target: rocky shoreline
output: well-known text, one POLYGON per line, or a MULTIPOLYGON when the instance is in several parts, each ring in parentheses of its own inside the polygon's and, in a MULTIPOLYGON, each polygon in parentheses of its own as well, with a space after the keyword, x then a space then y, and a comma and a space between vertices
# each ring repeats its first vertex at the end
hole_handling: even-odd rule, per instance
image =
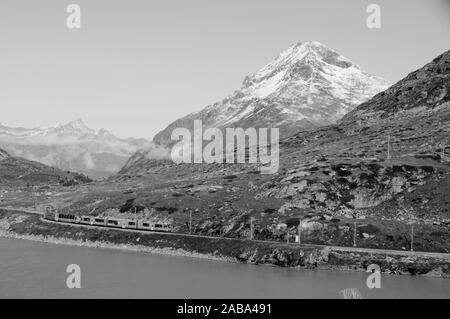
POLYGON ((368 265, 375 264, 379 266, 382 273, 391 274, 399 274, 420 275, 446 278, 450 278, 450 260, 433 256, 412 256, 407 254, 357 251, 348 251, 336 249, 332 247, 306 247, 275 242, 271 243, 240 240, 228 240, 221 238, 204 238, 177 236, 155 233, 124 232, 120 230, 108 229, 87 228, 61 224, 54 224, 41 221, 39 216, 26 213, 0 210, 0 237, 23 239, 42 242, 96 248, 117 249, 175 256, 206 259, 211 261, 234 262, 285 267, 298 267, 306 269, 322 269, 348 271, 367 271, 368 265))
POLYGON ((197 258, 225 262, 237 262, 235 260, 204 254, 200 254, 180 249, 163 249, 138 245, 123 245, 107 242, 93 242, 89 241, 75 240, 68 238, 59 238, 48 236, 22 235, 7 231, 0 230, 0 237, 5 238, 26 240, 38 242, 82 247, 106 249, 125 250, 129 251, 142 252, 154 254, 168 255, 180 257, 197 258))
POLYGON ((237 262, 237 260, 225 257, 216 256, 207 254, 201 254, 190 251, 187 251, 180 248, 177 249, 173 248, 160 248, 134 244, 133 245, 99 241, 88 241, 80 239, 77 240, 70 238, 29 234, 20 234, 13 231, 9 230, 10 224, 3 219, 0 219, 0 237, 5 238, 26 240, 45 243, 75 246, 82 247, 106 249, 124 250, 131 251, 182 257, 206 259, 211 261, 232 262, 237 262))

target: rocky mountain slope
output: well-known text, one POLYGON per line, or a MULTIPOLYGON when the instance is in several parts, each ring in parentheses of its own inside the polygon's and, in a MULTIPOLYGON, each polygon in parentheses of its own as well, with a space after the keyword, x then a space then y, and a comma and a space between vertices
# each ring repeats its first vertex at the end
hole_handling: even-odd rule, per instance
POLYGON ((61 169, 75 171, 87 174, 93 178, 104 177, 116 173, 124 165, 127 160, 135 151, 148 145, 148 141, 141 139, 119 139, 104 129, 95 131, 87 127, 79 118, 78 120, 62 125, 57 125, 53 127, 31 129, 10 127, 0 124, 0 145, 11 154, 61 169))
POLYGON ((449 79, 450 65, 450 59, 447 51, 422 68, 411 73, 406 77, 385 91, 381 92, 368 101, 362 104, 356 109, 345 116, 342 123, 356 123, 359 125, 370 125, 381 121, 385 119, 393 120, 400 120, 400 118, 425 115, 448 108, 448 103, 450 100, 450 83, 449 79))
POLYGON ((27 160, 22 158, 10 156, 6 151, 0 149, 0 188, 3 189, 11 187, 17 187, 41 185, 58 184, 62 186, 68 186, 86 183, 92 181, 86 176, 81 174, 63 171, 37 162, 27 160))
POLYGON ((7 158, 8 156, 9 158, 9 154, 5 151, 1 149, 0 150, 0 160, 3 160, 7 158))
POLYGON ((170 161, 155 161, 134 165, 108 183, 99 184, 85 193, 77 195, 71 194, 68 198, 79 212, 117 216, 139 216, 173 222, 177 231, 188 232, 189 217, 192 213, 193 233, 248 239, 253 218, 254 238, 285 241, 300 232, 302 242, 352 247, 355 240, 358 247, 410 250, 412 230, 414 234, 414 250, 450 252, 450 203, 448 196, 450 189, 450 111, 448 87, 450 81, 449 50, 397 84, 362 104, 337 124, 310 130, 303 130, 280 141, 280 168, 277 174, 261 175, 256 164, 175 164, 170 161), (426 74, 426 79, 421 78, 420 74, 426 74), (373 116, 364 116, 367 111, 373 116))
POLYGON ((450 119, 449 89, 450 85, 450 51, 447 51, 422 68, 412 73, 392 87, 359 106, 345 117, 339 125, 335 125, 309 132, 301 132, 284 140, 284 161, 297 161, 296 165, 273 179, 271 186, 258 195, 262 197, 287 198, 280 211, 291 208, 321 210, 354 217, 359 214, 383 217, 398 218, 412 222, 419 219, 437 223, 450 220, 450 202, 441 196, 450 188, 449 165, 450 119), (299 154, 302 160, 295 160, 299 154))

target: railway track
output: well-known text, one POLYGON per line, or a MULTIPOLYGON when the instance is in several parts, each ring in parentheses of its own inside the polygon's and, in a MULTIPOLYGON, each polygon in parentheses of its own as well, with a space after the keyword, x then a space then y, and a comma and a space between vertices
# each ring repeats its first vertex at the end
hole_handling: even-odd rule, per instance
POLYGON ((11 207, 5 206, 7 207, 0 207, 0 209, 4 209, 10 211, 25 212, 31 214, 44 215, 44 212, 23 208, 19 208, 11 207))
MULTIPOLYGON (((329 249, 333 251, 364 253, 407 256, 414 257, 424 257, 437 258, 447 260, 450 262, 450 254, 448 253, 425 252, 415 251, 389 250, 370 248, 354 247, 336 246, 326 245, 310 244, 288 243, 275 241, 261 240, 251 240, 255 242, 270 244, 285 245, 290 247, 295 246, 306 248, 329 249)), ((48 220, 43 218, 39 219, 44 222, 69 225, 75 227, 80 227, 94 229, 112 229, 127 232, 132 232, 144 234, 161 234, 169 236, 190 237, 217 240, 237 241, 241 242, 250 240, 246 239, 212 236, 170 232, 163 232, 144 230, 119 228, 113 227, 89 225, 85 224, 76 224, 72 223, 48 220)), ((44 212, 34 210, 17 208, 2 207, 3 209, 21 212, 44 216, 44 212)))

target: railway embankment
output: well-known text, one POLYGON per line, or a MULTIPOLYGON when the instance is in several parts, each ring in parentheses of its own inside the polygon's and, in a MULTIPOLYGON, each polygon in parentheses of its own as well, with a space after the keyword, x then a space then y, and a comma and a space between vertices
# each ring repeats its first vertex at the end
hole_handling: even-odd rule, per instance
POLYGON ((213 260, 285 267, 299 267, 309 269, 326 269, 350 271, 366 271, 369 266, 375 264, 379 266, 382 273, 432 276, 450 278, 450 255, 444 254, 431 254, 388 251, 382 251, 325 246, 290 244, 278 242, 265 242, 235 239, 188 236, 162 233, 140 232, 125 231, 118 229, 87 227, 77 225, 54 223, 43 221, 41 216, 27 212, 11 211, 0 209, 0 236, 46 242, 57 244, 64 244, 91 247, 128 250, 179 256, 201 258, 213 260))

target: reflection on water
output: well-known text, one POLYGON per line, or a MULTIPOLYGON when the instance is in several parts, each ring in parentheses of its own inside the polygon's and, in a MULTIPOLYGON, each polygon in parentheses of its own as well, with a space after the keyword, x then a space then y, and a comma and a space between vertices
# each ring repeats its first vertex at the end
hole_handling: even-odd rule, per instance
POLYGON ((344 298, 346 289, 355 289, 365 298, 450 298, 450 279, 382 275, 381 289, 368 289, 365 284, 368 274, 364 273, 324 271, 281 268, 227 263, 188 258, 147 254, 143 253, 69 246, 40 243, 22 240, 0 238, 0 298, 16 297, 21 298, 344 298), (81 289, 68 289, 66 285, 67 274, 66 267, 70 264, 78 264, 81 268, 81 289))

